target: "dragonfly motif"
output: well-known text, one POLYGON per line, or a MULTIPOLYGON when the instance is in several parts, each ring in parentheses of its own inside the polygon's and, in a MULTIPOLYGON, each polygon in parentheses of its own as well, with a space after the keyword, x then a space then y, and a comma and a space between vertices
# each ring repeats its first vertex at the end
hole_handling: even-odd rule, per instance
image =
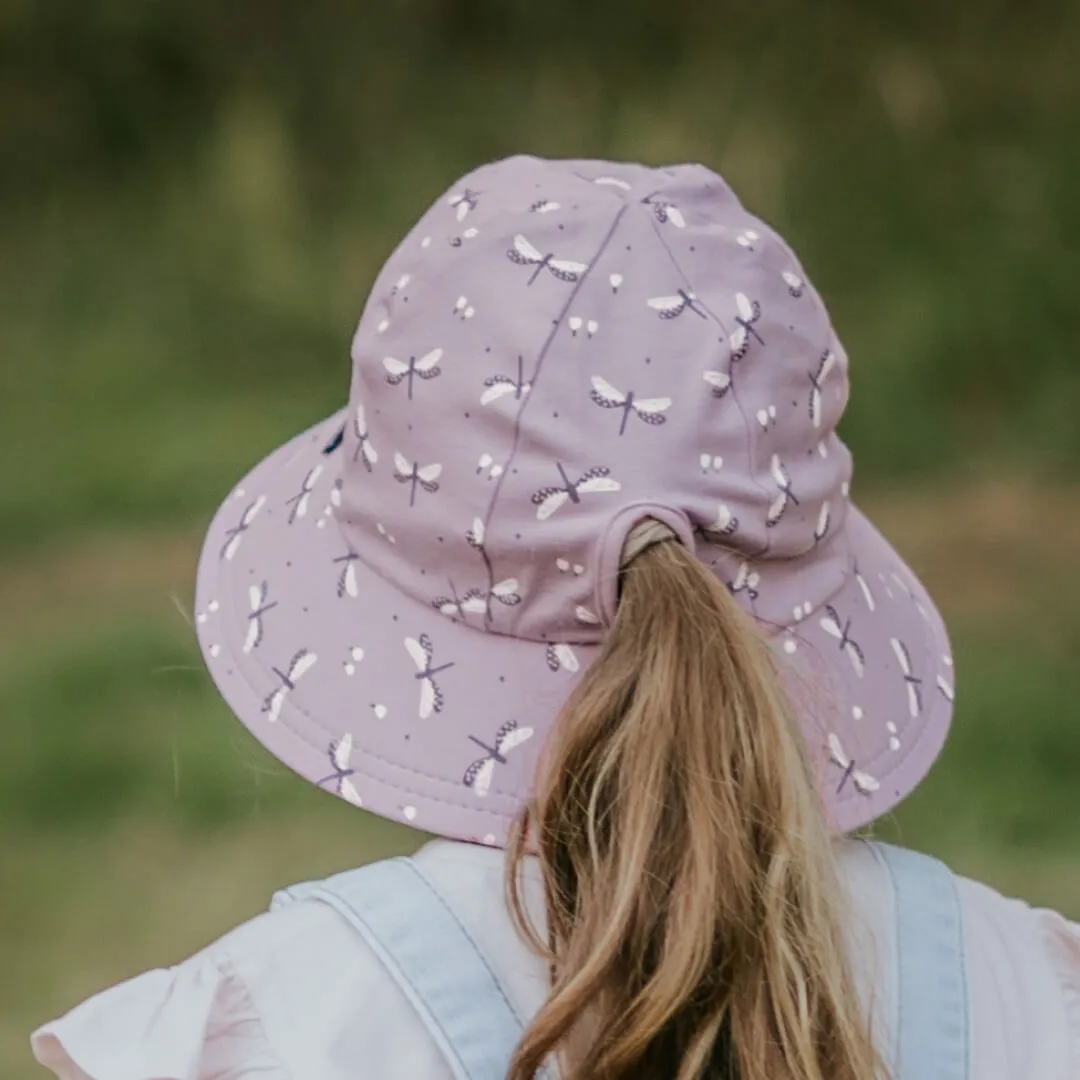
POLYGON ((235 556, 240 547, 244 533, 250 528, 252 523, 266 502, 266 497, 261 495, 245 508, 237 525, 226 530, 226 540, 221 551, 221 557, 230 562, 235 556))
POLYGON ((317 660, 317 655, 302 647, 292 658, 287 668, 284 672, 275 666, 271 669, 281 683, 264 699, 261 711, 266 714, 269 722, 274 723, 278 719, 283 705, 288 695, 296 689, 296 685, 302 676, 313 667, 317 660))
POLYGON ((534 732, 531 727, 518 727, 517 722, 511 720, 498 729, 491 747, 472 734, 467 737, 484 751, 484 755, 472 763, 464 774, 463 783, 474 791, 477 796, 483 797, 488 794, 497 764, 502 765, 507 764, 507 754, 521 745, 533 736, 534 732))
POLYGON ((357 807, 362 807, 363 803, 351 779, 357 771, 349 765, 353 748, 352 734, 346 733, 341 738, 330 743, 328 754, 329 761, 333 771, 329 776, 317 781, 317 786, 321 787, 327 784, 333 783, 339 796, 357 807))
POLYGON ((410 494, 410 507, 414 506, 416 490, 418 486, 428 493, 434 493, 439 490, 438 478, 441 474, 442 464, 436 463, 421 467, 417 462, 410 463, 399 451, 394 454, 395 468, 395 479, 400 483, 411 483, 410 494))
POLYGON ((555 258, 553 253, 541 254, 523 235, 519 234, 514 237, 514 247, 507 251, 507 256, 514 262, 520 265, 534 266, 535 268, 527 284, 531 285, 545 267, 557 279, 567 282, 577 282, 588 268, 587 264, 569 260, 555 258))
POLYGON ((823 384, 835 365, 837 356, 830 350, 825 350, 819 361, 815 372, 810 373, 811 390, 809 398, 809 413, 814 429, 820 428, 822 422, 823 404, 823 384))
POLYGON ((441 375, 441 369, 438 365, 443 355, 443 349, 437 347, 418 359, 411 355, 407 363, 392 357, 384 358, 383 365, 387 373, 386 382, 395 386, 408 379, 408 398, 412 401, 414 377, 418 376, 424 380, 429 380, 441 375))
POLYGON ((418 639, 406 638, 404 644, 417 669, 415 677, 420 683, 419 718, 426 719, 434 713, 440 713, 444 705, 444 698, 440 688, 435 680, 435 676, 454 666, 454 662, 448 662, 437 667, 433 666, 433 644, 427 634, 421 634, 418 639))
POLYGON ((700 305, 695 294, 691 291, 680 288, 674 295, 649 298, 646 302, 649 307, 658 312, 660 318, 667 320, 678 318, 685 310, 690 310, 702 318, 707 318, 706 313, 700 305))
POLYGON ((531 383, 524 380, 524 358, 519 354, 517 363, 518 371, 516 380, 510 376, 499 374, 494 375, 486 379, 484 383, 485 389, 480 398, 481 404, 485 406, 509 394, 513 395, 514 400, 519 401, 531 390, 531 383))
POLYGON ((316 483, 323 470, 323 466, 319 464, 308 471, 302 483, 301 490, 285 502, 291 508, 288 520, 289 525, 306 516, 310 498, 316 483))
POLYGON ((575 652, 570 645, 562 643, 551 643, 546 647, 545 654, 546 662, 549 669, 554 672, 565 670, 571 673, 579 672, 580 664, 575 652))
POLYGON ((790 505, 799 505, 799 501, 793 492, 791 479, 778 455, 773 454, 771 465, 771 471, 773 479, 780 491, 778 495, 767 511, 766 525, 771 528, 778 524, 788 509, 790 505))
POLYGON ((642 203, 651 207, 657 220, 662 223, 669 223, 680 229, 685 228, 685 220, 680 210, 674 204, 657 199, 652 196, 648 196, 642 199, 642 203))
POLYGON ((851 619, 842 620, 836 609, 826 604, 824 610, 826 614, 819 622, 824 631, 838 640, 840 649, 845 652, 852 664, 854 670, 860 679, 865 675, 865 658, 861 647, 850 637, 851 619))
POLYGON ((607 409, 620 409, 622 413, 619 435, 624 434, 629 417, 633 412, 645 423, 652 425, 664 424, 667 418, 662 414, 672 405, 672 399, 666 397, 660 398, 638 399, 632 390, 625 393, 618 390, 600 376, 593 376, 591 380, 592 386, 590 397, 595 404, 607 409))
POLYGON ((555 463, 562 480, 562 486, 546 487, 534 493, 531 501, 537 508, 537 519, 541 521, 548 519, 562 506, 569 502, 575 504, 580 503, 582 495, 603 492, 613 492, 621 490, 621 484, 610 477, 608 468, 602 466, 589 469, 576 481, 571 481, 561 463, 555 463))
POLYGON ((729 536, 737 530, 739 525, 739 520, 725 503, 718 503, 717 517, 715 521, 702 527, 702 532, 708 536, 729 536))
POLYGON ((338 580, 336 591, 338 597, 342 598, 347 595, 355 599, 358 595, 358 589, 355 565, 360 556, 350 547, 345 554, 334 558, 333 563, 342 565, 338 580))
POLYGON ((745 229, 736 238, 739 245, 751 251, 754 250, 754 242, 760 239, 760 235, 756 230, 750 229, 745 229))
POLYGON ((854 572, 855 579, 861 590, 868 608, 872 614, 876 609, 876 602, 867 582, 860 572, 856 569, 854 572))
POLYGON ((370 441, 369 430, 367 425, 364 406, 358 403, 355 410, 353 421, 354 432, 357 439, 357 446, 353 456, 353 461, 362 460, 366 470, 370 473, 378 460, 378 453, 370 441))
POLYGON ((781 275, 786 285, 791 296, 795 298, 801 297, 805 287, 805 281, 792 271, 784 271, 781 275))
POLYGON ((904 676, 904 680, 908 691, 909 710, 911 718, 917 718, 922 710, 922 680, 914 675, 909 650, 898 638, 891 638, 891 644, 904 676))
POLYGON ((264 631, 263 616, 270 610, 277 606, 277 601, 268 602, 268 583, 264 581, 258 586, 252 584, 249 588, 249 597, 250 611, 248 615, 248 626, 243 647, 243 653, 248 654, 262 642, 264 631))
POLYGON ((848 756, 838 736, 834 733, 829 733, 828 742, 830 758, 833 764, 844 771, 837 788, 837 794, 841 791, 850 778, 859 794, 868 795, 879 790, 880 784, 876 778, 869 774, 856 768, 856 762, 848 756))
POLYGON ((814 531, 814 538, 815 544, 821 543, 825 538, 828 533, 831 521, 831 510, 829 501, 825 501, 822 505, 814 531))
POLYGON ((442 614, 464 620, 467 614, 488 615, 490 601, 495 601, 505 606, 516 606, 521 602, 518 579, 509 578, 495 584, 489 592, 475 587, 459 597, 452 582, 450 582, 451 597, 437 597, 432 603, 433 607, 442 614))
POLYGON ((479 193, 466 188, 462 192, 451 195, 448 202, 451 207, 455 208, 457 221, 462 222, 469 213, 477 208, 479 193))
POLYGON ((537 213, 546 213, 555 211, 561 208, 558 202, 545 199, 541 199, 530 206, 530 212, 537 213))
POLYGON ((720 398, 725 396, 732 387, 732 375, 728 372, 722 372, 714 370, 708 370, 703 373, 703 380, 710 385, 713 397, 720 398))
POLYGON ((734 596, 745 591, 750 599, 756 601, 759 595, 758 588, 760 581, 760 574, 756 571, 751 570, 750 565, 744 561, 740 565, 734 580, 728 583, 729 590, 734 596))
POLYGON ((748 352, 751 338, 756 339, 760 344, 764 343, 755 326, 761 315, 760 303, 752 301, 743 293, 736 293, 735 297, 737 312, 735 319, 736 327, 729 337, 732 361, 737 362, 743 359, 748 352))

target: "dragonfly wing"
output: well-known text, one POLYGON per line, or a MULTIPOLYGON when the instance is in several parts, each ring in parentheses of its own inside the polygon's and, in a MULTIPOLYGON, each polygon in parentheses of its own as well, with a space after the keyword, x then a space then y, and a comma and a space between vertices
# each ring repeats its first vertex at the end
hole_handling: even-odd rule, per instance
POLYGON ((609 402, 613 405, 620 405, 624 403, 626 399, 624 394, 618 390, 603 378, 599 376, 593 376, 591 379, 594 395, 598 395, 603 400, 599 403, 609 402))
POLYGON ((420 679, 420 690, 419 715, 420 719, 426 719, 430 717, 435 709, 435 687, 433 681, 429 678, 420 679))
POLYGON ((650 414, 662 413, 667 410, 672 405, 672 399, 666 398, 642 399, 638 399, 634 401, 634 407, 638 412, 650 414))
POLYGON ((341 777, 339 781, 339 792, 342 798, 356 807, 362 807, 363 805, 361 798, 350 777, 341 777))
POLYGON ((514 247, 519 256, 525 260, 531 262, 539 262, 543 261, 543 256, 523 235, 519 234, 514 237, 514 247))
POLYGON ((398 473, 404 476, 410 475, 412 471, 412 464, 399 452, 395 452, 394 458, 395 467, 398 473))
POLYGON ((515 389, 514 384, 510 382, 495 382, 486 389, 481 396, 480 401, 481 405, 487 405, 511 392, 515 389))
POLYGON ((443 348, 437 348, 432 350, 415 363, 416 369, 420 372, 427 372, 433 369, 441 359, 443 355, 443 348))
POLYGON ((429 658, 428 652, 424 648, 416 639, 410 637, 404 640, 405 647, 418 670, 421 671, 425 670, 428 664, 429 658))
POLYGON ((621 483, 607 476, 600 476, 589 479, 578 485, 578 490, 583 493, 616 492, 621 490, 621 483))
POLYGON ((565 490, 555 489, 544 495, 537 503, 537 520, 543 521, 549 518, 562 506, 568 501, 570 495, 565 490))

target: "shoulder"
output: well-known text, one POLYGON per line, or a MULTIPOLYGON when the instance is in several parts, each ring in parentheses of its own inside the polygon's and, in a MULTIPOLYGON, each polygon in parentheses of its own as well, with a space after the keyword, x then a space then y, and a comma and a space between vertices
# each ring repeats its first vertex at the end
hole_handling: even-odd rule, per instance
POLYGON ((331 907, 313 900, 298 900, 250 920, 175 967, 150 971, 100 993, 34 1033, 31 1041, 38 1060, 62 1077, 86 1075, 98 1080, 150 1080, 167 1075, 202 1080, 292 1080, 308 1076, 331 1080, 355 1077, 362 1062, 372 1077, 397 1075, 404 1046, 409 1075, 448 1076, 436 1049, 413 1010, 360 937, 331 907))
MULTIPOLYGON (((972 1075, 1003 1080, 1019 1077, 1065 1078, 1080 1075, 1080 929, 1057 913, 1037 910, 982 883, 941 868, 941 872, 952 887, 960 917, 962 949, 960 955, 968 991, 972 1075)), ((854 903, 864 922, 873 925, 877 942, 895 941, 897 895, 890 877, 886 852, 894 849, 861 841, 846 841, 841 850, 841 867, 850 885, 854 903)), ((894 969, 878 979, 887 983, 899 977, 895 961, 885 965, 894 969)), ((880 951, 888 958, 890 950, 888 944, 880 951)))

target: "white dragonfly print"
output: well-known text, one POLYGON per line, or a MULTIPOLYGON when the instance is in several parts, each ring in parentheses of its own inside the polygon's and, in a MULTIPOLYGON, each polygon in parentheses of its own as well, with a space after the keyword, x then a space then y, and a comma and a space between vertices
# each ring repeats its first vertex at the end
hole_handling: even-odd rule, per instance
POLYGON ((259 585, 250 585, 249 590, 249 600, 250 610, 248 616, 248 625, 243 648, 245 655, 250 653, 261 644, 264 634, 264 614, 278 605, 278 601, 268 601, 268 583, 264 581, 259 585))
POLYGON ((535 268, 527 283, 531 285, 545 268, 557 279, 567 282, 577 282, 588 268, 587 264, 571 260, 555 258, 553 253, 541 254, 523 235, 519 234, 514 237, 514 246, 507 251, 507 256, 514 262, 520 265, 532 266, 535 268))
POLYGON ((438 365, 443 355, 443 348, 435 348, 421 357, 410 356, 408 363, 392 357, 384 358, 383 365, 387 373, 386 382, 395 386, 408 379, 408 398, 412 401, 414 380, 417 376, 424 380, 432 379, 441 375, 441 369, 438 365))
POLYGON ((829 501, 825 501, 822 505, 814 531, 814 538, 815 544, 821 543, 827 536, 831 521, 831 509, 829 501))
POLYGON ((822 355, 814 372, 810 373, 811 390, 809 398, 809 415, 815 429, 821 428, 823 409, 823 396, 824 382, 833 369, 836 363, 836 356, 832 351, 827 349, 822 355))
POLYGON ((578 672, 580 668, 580 663, 575 652, 570 645, 563 643, 551 643, 546 647, 545 654, 546 662, 549 669, 554 672, 565 670, 572 673, 578 672))
POLYGON ((516 721, 511 720, 499 728, 491 746, 471 734, 468 739, 481 748, 485 754, 469 766, 463 777, 463 783, 472 789, 477 796, 485 797, 490 789, 496 766, 507 764, 507 754, 520 746, 532 737, 535 731, 530 727, 519 727, 516 721))
POLYGON ((450 597, 442 596, 433 600, 432 606, 442 614, 464 620, 468 614, 488 615, 491 601, 495 601, 505 606, 512 607, 520 604, 519 583, 516 578, 509 578, 497 583, 488 591, 474 587, 459 597, 453 582, 450 582, 450 597))
POLYGON ((705 320, 707 315, 693 292, 685 289, 679 288, 674 295, 648 298, 646 302, 649 307, 658 312, 660 318, 667 320, 678 318, 685 310, 690 310, 705 320))
POLYGON ((295 690, 298 682, 316 663, 317 655, 302 647, 291 659, 285 671, 275 666, 271 669, 281 683, 264 699, 261 711, 266 715, 269 722, 273 723, 278 720, 282 708, 288 695, 295 690))
POLYGON ((546 213, 555 211, 560 209, 560 203, 546 199, 541 199, 530 206, 530 212, 537 213, 546 213))
POLYGON ((746 294, 739 292, 735 297, 737 312, 735 319, 736 328, 729 336, 732 362, 743 360, 749 349, 751 338, 755 339, 761 344, 765 344, 755 326, 761 315, 761 307, 757 300, 751 301, 746 294))
POLYGON ((615 492, 621 490, 621 484, 609 476, 610 471, 607 467, 601 466, 588 469, 575 481, 571 480, 561 463, 555 463, 562 481, 562 486, 545 487, 534 493, 531 500, 537 508, 537 519, 541 521, 548 519, 561 507, 568 502, 575 504, 581 503, 581 495, 606 492, 615 492))
POLYGON ((353 461, 362 460, 366 470, 370 473, 378 460, 378 454, 371 442, 363 404, 358 404, 355 409, 353 423, 357 444, 354 454, 353 461))
POLYGON ((425 491, 429 493, 436 493, 439 489, 438 479, 442 471, 442 465, 438 463, 422 466, 415 462, 410 462, 399 452, 395 452, 394 458, 395 466, 395 479, 400 483, 411 484, 410 493, 410 507, 414 506, 417 487, 421 487, 425 491))
POLYGON ((648 196, 642 199, 642 203, 651 207, 657 220, 662 223, 669 223, 680 229, 685 228, 685 220, 677 205, 658 199, 653 196, 648 196))
POLYGON ((638 398, 633 391, 621 392, 600 376, 593 376, 591 380, 592 388, 590 395, 591 400, 600 407, 608 409, 620 409, 622 413, 619 436, 624 434, 631 413, 635 413, 641 420, 650 425, 660 425, 666 422, 666 418, 663 414, 672 404, 672 399, 668 397, 650 398, 638 398))
POLYGON ((751 569, 750 564, 744 561, 740 565, 735 577, 728 585, 729 590, 734 596, 745 591, 751 600, 757 600, 759 595, 758 588, 760 581, 760 573, 751 569))
POLYGON ((792 271, 783 271, 781 276, 788 288, 790 295, 795 298, 801 297, 805 287, 805 281, 792 271))
POLYGON ((703 374, 703 379, 711 388, 712 395, 717 398, 721 398, 725 396, 732 387, 733 380, 730 372, 723 372, 715 370, 706 370, 703 374))
POLYGON ((739 520, 725 503, 718 503, 717 516, 714 521, 703 526, 701 530, 707 537, 720 536, 730 536, 738 529, 739 520))
POLYGON ((852 619, 842 620, 836 608, 828 604, 824 608, 825 615, 820 621, 821 628, 839 642, 839 646, 847 655, 855 672, 860 679, 865 675, 865 656, 859 644, 850 636, 852 619))
POLYGON ((320 787, 333 783, 338 795, 355 806, 362 807, 362 801, 351 778, 355 775, 356 771, 350 764, 353 747, 353 741, 351 733, 346 733, 339 739, 331 742, 328 751, 328 756, 333 772, 316 783, 320 787))
POLYGON ((531 383, 524 379, 524 358, 519 354, 517 363, 518 371, 516 380, 510 376, 499 374, 494 375, 486 379, 484 383, 485 389, 480 398, 480 403, 485 406, 509 394, 513 395, 514 400, 519 401, 531 390, 531 383))
POLYGON ((240 547, 244 533, 249 529, 258 514, 267 501, 265 495, 260 495, 244 509, 237 525, 226 530, 225 535, 226 539, 221 551, 221 557, 230 562, 237 553, 240 547))
POLYGON ((343 598, 347 595, 355 599, 358 595, 358 587, 356 573, 356 564, 359 559, 358 553, 350 547, 345 554, 334 558, 333 562, 342 566, 337 582, 336 593, 339 598, 343 598))
POLYGON ((286 501, 286 505, 291 506, 288 522, 291 525, 297 520, 306 516, 311 495, 315 485, 323 470, 323 466, 319 464, 310 469, 303 480, 300 491, 286 501))
POLYGON ((837 787, 837 794, 841 791, 849 778, 859 793, 865 795, 869 795, 879 790, 880 782, 873 776, 857 768, 855 762, 846 752, 838 736, 834 733, 830 733, 828 737, 828 746, 830 759, 834 765, 843 770, 843 774, 837 787))
POLYGON ((922 680, 914 675, 910 654, 906 646, 898 638, 891 638, 891 645, 902 670, 908 693, 909 713, 912 718, 918 717, 922 709, 922 680))
POLYGON ((462 222, 471 211, 475 210, 478 204, 479 193, 466 188, 462 192, 451 195, 448 201, 449 205, 455 209, 458 222, 462 222))
POLYGON ((766 521, 767 526, 771 528, 778 524, 788 509, 790 505, 799 506, 799 501, 792 489, 792 481, 779 456, 774 454, 771 461, 771 473, 774 481, 780 490, 778 495, 768 509, 766 521))
POLYGON ((433 666, 434 645, 427 634, 421 634, 418 639, 409 637, 404 640, 404 644, 417 669, 415 677, 420 683, 419 715, 420 719, 427 719, 434 713, 440 713, 444 706, 444 696, 434 677, 454 666, 454 662, 448 662, 438 666, 433 666))

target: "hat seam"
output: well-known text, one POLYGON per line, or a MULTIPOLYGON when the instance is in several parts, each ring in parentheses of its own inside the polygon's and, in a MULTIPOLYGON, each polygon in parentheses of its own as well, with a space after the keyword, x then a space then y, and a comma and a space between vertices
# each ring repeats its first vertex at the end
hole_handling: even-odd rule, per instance
MULTIPOLYGON (((757 460, 751 426, 746 412, 740 400, 733 376, 730 390, 733 401, 742 419, 751 479, 763 498, 764 505, 768 506, 768 492, 758 479, 757 460)), ((650 216, 650 223, 656 236, 672 264, 687 286, 688 291, 695 291, 688 275, 675 256, 654 219, 650 216)), ((724 334, 725 347, 729 332, 724 322, 712 309, 707 301, 699 298, 698 302, 724 334)), ((769 554, 771 543, 766 531, 764 547, 746 557, 759 560, 769 554)), ((732 369, 729 349, 729 371, 732 369)))
MULTIPOLYGON (((533 390, 523 400, 514 420, 514 430, 509 454, 503 471, 498 478, 483 518, 485 532, 489 529, 499 498, 505 478, 511 474, 511 468, 517 456, 520 442, 522 419, 535 394, 546 358, 567 314, 590 275, 597 262, 602 256, 613 238, 622 219, 628 208, 628 204, 623 204, 616 214, 598 249, 577 281, 560 310, 537 356, 530 380, 533 390)), ((481 553, 488 572, 488 588, 493 589, 496 575, 486 550, 481 553)))

